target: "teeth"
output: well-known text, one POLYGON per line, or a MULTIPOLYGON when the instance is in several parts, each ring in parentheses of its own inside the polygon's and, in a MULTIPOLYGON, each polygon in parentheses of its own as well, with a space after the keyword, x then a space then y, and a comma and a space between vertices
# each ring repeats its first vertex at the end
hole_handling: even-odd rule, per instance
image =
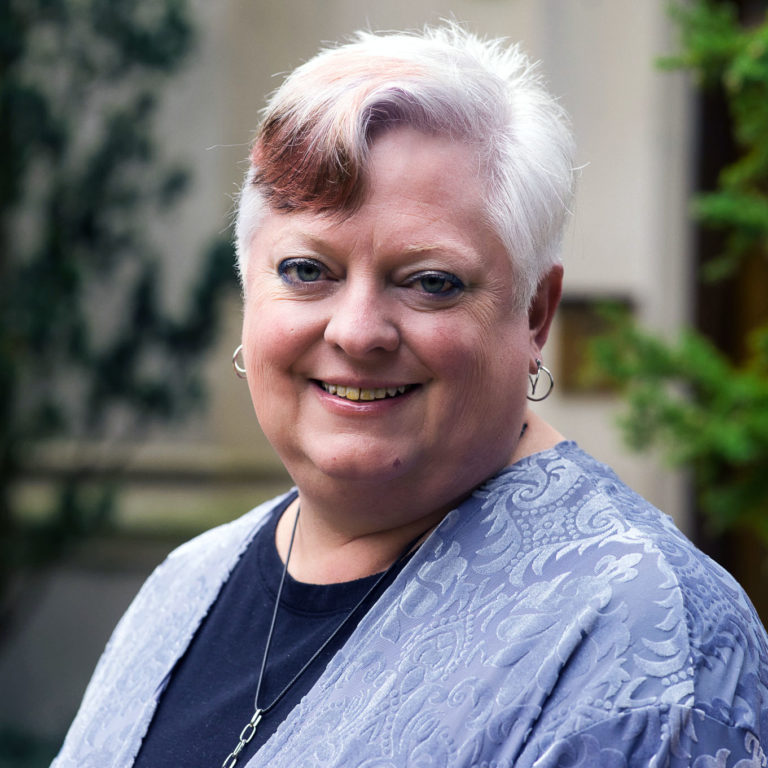
POLYGON ((353 387, 349 387, 341 385, 328 384, 320 382, 321 385, 326 392, 353 401, 371 401, 384 399, 388 397, 394 397, 407 391, 408 387, 405 385, 395 387, 377 388, 372 389, 353 387))

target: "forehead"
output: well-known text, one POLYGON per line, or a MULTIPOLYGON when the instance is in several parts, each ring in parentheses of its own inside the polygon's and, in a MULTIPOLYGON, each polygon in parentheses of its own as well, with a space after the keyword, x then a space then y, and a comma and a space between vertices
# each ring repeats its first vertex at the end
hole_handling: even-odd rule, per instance
POLYGON ((430 135, 410 128, 398 128, 382 134, 373 144, 367 169, 366 192, 361 206, 355 212, 336 215, 301 211, 286 213, 273 211, 267 214, 256 237, 262 246, 286 244, 293 239, 366 242, 373 249, 392 248, 403 250, 442 248, 473 249, 479 253, 499 247, 498 239, 487 223, 483 187, 480 178, 478 155, 472 146, 446 137, 430 135))
POLYGON ((412 128, 400 128, 385 132, 375 141, 370 150, 368 169, 368 180, 365 202, 401 197, 413 203, 451 210, 454 214, 470 210, 475 214, 485 206, 477 152, 470 144, 444 136, 427 134, 412 128))

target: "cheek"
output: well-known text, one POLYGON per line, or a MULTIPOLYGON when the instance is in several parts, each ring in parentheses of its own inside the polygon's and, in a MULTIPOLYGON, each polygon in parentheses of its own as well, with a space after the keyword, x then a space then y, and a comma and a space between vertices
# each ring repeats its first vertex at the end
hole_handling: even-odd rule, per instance
POLYGON ((432 329, 431 334, 423 339, 420 344, 423 354, 431 359, 436 370, 441 372, 445 378, 464 383, 468 386, 476 385, 482 390, 503 388, 508 383, 511 388, 526 380, 530 352, 527 325, 519 322, 489 323, 446 323, 432 329))
POLYGON ((285 313, 276 312, 273 302, 256 300, 255 298, 248 301, 244 314, 242 339, 248 375, 252 390, 270 376, 270 371, 279 370, 288 364, 292 348, 291 339, 296 335, 285 313))
POLYGON ((254 411, 260 426, 269 441, 276 447, 281 435, 287 435, 286 423, 292 422, 296 406, 293 390, 286 378, 292 362, 291 345, 285 341, 291 336, 290 330, 285 331, 277 327, 277 319, 266 311, 248 311, 244 317, 243 334, 244 353, 247 371, 247 382, 254 411))
POLYGON ((309 369, 307 361, 308 355, 314 351, 322 338, 322 322, 315 308, 309 303, 291 302, 269 296, 252 297, 246 306, 243 322, 243 346, 251 396, 260 420, 269 418, 269 409, 278 410, 296 406, 297 388, 305 381, 304 377, 309 369))

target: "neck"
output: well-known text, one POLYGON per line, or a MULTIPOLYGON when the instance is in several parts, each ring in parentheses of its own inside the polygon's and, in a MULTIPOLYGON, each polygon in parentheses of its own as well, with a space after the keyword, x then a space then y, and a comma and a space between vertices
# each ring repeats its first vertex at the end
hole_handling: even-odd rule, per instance
POLYGON ((525 417, 525 422, 528 426, 517 445, 509 463, 512 464, 526 457, 551 448, 566 439, 563 435, 540 417, 533 410, 527 409, 525 417))
MULTIPOLYGON (((299 499, 286 510, 278 524, 276 542, 279 555, 284 561, 287 554, 291 531, 298 504, 302 506, 288 572, 294 578, 305 583, 326 584, 355 580, 384 571, 396 560, 408 542, 432 530, 443 518, 450 507, 427 514, 414 514, 408 519, 400 519, 404 514, 388 519, 373 518, 368 513, 368 505, 362 503, 356 508, 367 510, 363 520, 361 515, 345 518, 338 514, 324 515, 305 493, 301 493, 299 499)), ((392 508, 397 509, 396 502, 390 498, 392 508)))
MULTIPOLYGON (((505 466, 532 454, 550 448, 564 437, 530 411, 526 414, 527 427, 508 462, 491 469, 472 486, 459 493, 447 493, 443 483, 437 482, 424 494, 416 496, 411 486, 391 484, 382 489, 378 484, 368 485, 361 483, 329 481, 325 487, 299 485, 300 491, 299 500, 290 506, 279 522, 276 537, 277 552, 284 561, 287 554, 291 530, 299 501, 301 505, 301 512, 288 571, 293 578, 306 583, 327 584, 354 580, 384 571, 398 557, 407 543, 422 533, 426 535, 456 506, 473 491, 474 487, 505 466)), ((449 471, 441 474, 450 478, 449 471)))

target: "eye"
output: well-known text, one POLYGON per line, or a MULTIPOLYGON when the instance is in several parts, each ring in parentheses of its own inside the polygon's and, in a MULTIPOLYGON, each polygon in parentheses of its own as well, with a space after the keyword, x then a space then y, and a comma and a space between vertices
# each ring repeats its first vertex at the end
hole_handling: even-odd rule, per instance
POLYGON ((313 283, 318 281, 323 278, 327 271, 325 267, 320 263, 312 259, 304 258, 290 258, 282 261, 278 266, 278 273, 285 282, 292 285, 297 285, 305 283, 313 283))
POLYGON ((428 295, 438 298, 445 298, 454 297, 464 289, 464 283, 456 276, 450 273, 439 271, 430 271, 428 272, 422 272, 412 276, 407 282, 408 286, 413 287, 428 295))

